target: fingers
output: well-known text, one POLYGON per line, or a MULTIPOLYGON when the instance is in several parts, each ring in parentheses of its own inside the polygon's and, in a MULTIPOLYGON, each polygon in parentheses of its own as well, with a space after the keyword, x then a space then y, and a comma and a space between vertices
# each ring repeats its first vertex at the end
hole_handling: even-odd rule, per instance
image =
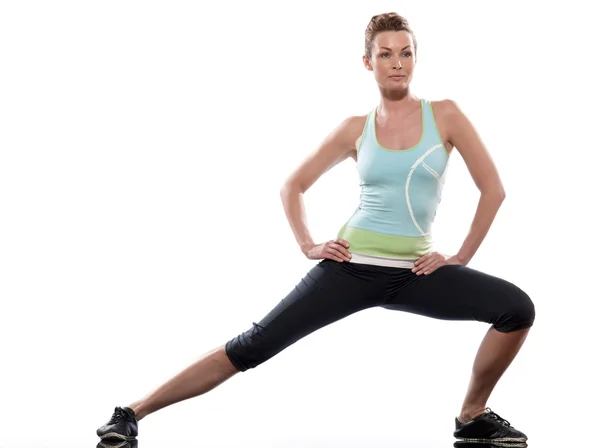
POLYGON ((423 267, 427 266, 430 263, 431 259, 435 253, 436 252, 432 252, 425 255, 421 257, 414 262, 414 266, 412 270, 412 272, 417 273, 419 276, 422 271, 423 267))
POLYGON ((351 257, 350 252, 346 249, 349 247, 349 243, 339 237, 336 241, 332 241, 328 242, 325 248, 326 255, 330 258, 334 260, 339 262, 346 261, 350 261, 351 257))
POLYGON ((331 254, 338 261, 350 261, 351 255, 348 251, 341 246, 335 243, 331 244, 333 245, 328 246, 326 250, 328 254, 331 254))
POLYGON ((334 242, 342 246, 347 249, 348 248, 350 247, 350 244, 345 240, 341 238, 339 238, 334 242))
POLYGON ((437 269, 442 265, 443 265, 444 257, 440 254, 435 251, 420 258, 415 262, 415 267, 411 270, 418 275, 427 275, 433 272, 437 269))

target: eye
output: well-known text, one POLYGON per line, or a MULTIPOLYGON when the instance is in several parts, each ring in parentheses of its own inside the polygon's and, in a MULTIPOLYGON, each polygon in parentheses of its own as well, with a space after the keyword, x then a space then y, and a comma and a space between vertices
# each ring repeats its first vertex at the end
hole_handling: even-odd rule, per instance
POLYGON ((381 54, 382 57, 386 57, 390 55, 390 54, 389 52, 385 52, 381 54))
POLYGON ((410 52, 407 52, 403 53, 403 56, 406 57, 411 57, 412 55, 412 53, 410 52))

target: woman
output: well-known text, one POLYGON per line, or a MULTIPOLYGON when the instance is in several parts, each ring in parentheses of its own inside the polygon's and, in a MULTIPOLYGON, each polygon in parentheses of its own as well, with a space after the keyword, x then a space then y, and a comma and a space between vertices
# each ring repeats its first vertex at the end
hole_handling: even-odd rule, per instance
POLYGON ((428 102, 411 94, 410 85, 416 61, 417 42, 406 20, 394 12, 373 16, 366 30, 364 64, 373 74, 381 92, 380 105, 365 115, 346 118, 288 178, 280 192, 286 215, 301 250, 310 260, 320 260, 306 275, 301 282, 258 323, 209 353, 143 399, 124 407, 116 407, 111 420, 96 431, 101 438, 116 437, 129 440, 137 436, 137 422, 149 414, 174 403, 204 394, 236 374, 258 366, 310 333, 359 311, 376 306, 447 320, 474 320, 491 324, 476 356, 468 389, 459 413, 455 418, 455 437, 464 440, 525 442, 527 437, 485 406, 493 389, 520 349, 535 319, 534 304, 522 290, 505 280, 471 269, 467 265, 484 239, 504 198, 503 186, 492 160, 472 125, 452 100, 428 102), (337 239, 319 244, 313 241, 306 224, 303 195, 321 175, 348 157, 356 160, 362 188, 360 205, 340 230, 337 239), (457 254, 448 257, 433 250, 430 230, 440 199, 449 157, 454 147, 460 152, 481 194, 480 200, 469 233, 457 254))

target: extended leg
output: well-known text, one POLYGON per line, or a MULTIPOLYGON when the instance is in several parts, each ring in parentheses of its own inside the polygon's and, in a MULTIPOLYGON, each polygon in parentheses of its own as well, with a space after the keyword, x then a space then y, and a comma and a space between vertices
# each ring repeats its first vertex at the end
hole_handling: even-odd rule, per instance
POLYGON ((199 360, 182 371, 144 398, 128 406, 134 411, 138 421, 150 414, 158 410, 178 402, 201 395, 213 389, 230 378, 238 372, 225 353, 224 345, 205 354, 199 360))
POLYGON ((385 277, 377 269, 325 260, 310 270, 285 298, 278 303, 263 319, 225 344, 203 355, 200 360, 183 370, 144 398, 133 403, 125 408, 117 408, 110 421, 97 430, 99 437, 115 436, 128 440, 137 435, 137 421, 158 410, 175 403, 201 395, 213 389, 237 373, 258 366, 309 334, 349 315, 380 303, 385 277))

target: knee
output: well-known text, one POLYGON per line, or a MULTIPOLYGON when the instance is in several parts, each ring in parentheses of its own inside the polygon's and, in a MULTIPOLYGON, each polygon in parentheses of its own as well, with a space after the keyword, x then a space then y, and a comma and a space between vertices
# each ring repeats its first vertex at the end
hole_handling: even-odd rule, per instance
POLYGON ((229 360, 235 369, 241 372, 247 371, 249 367, 243 363, 238 354, 239 352, 239 346, 237 343, 237 339, 239 336, 226 342, 224 351, 226 356, 229 360))
POLYGON ((536 314, 535 306, 532 300, 528 294, 522 290, 519 289, 519 300, 517 308, 515 312, 519 319, 524 322, 526 327, 532 326, 535 320, 536 314))
POLYGON ((254 368, 263 363, 275 355, 277 351, 281 350, 280 348, 274 349, 273 343, 268 336, 265 328, 255 322, 251 328, 228 341, 225 345, 225 352, 231 362, 238 371, 242 372, 254 368))
POLYGON ((525 329, 533 326, 536 316, 535 306, 532 300, 528 294, 519 288, 516 288, 516 290, 507 301, 508 306, 504 311, 501 318, 496 326, 496 330, 503 332, 510 332, 525 329))

